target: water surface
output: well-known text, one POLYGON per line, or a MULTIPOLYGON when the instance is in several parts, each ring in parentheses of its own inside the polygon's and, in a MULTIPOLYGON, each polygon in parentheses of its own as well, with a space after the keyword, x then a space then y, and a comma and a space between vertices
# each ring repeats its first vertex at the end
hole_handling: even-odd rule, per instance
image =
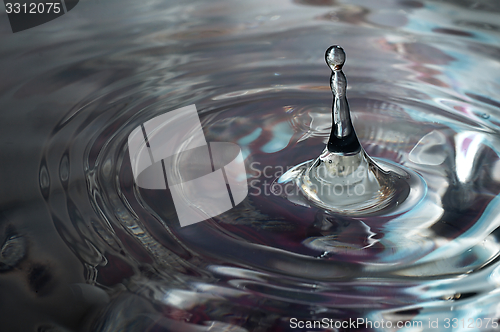
POLYGON ((425 330, 438 319, 436 330, 492 330, 492 321, 498 319, 500 176, 499 150, 500 92, 499 5, 493 1, 336 1, 332 0, 179 2, 171 1, 111 1, 83 1, 69 13, 46 24, 14 35, 1 13, 0 81, 1 206, 0 325, 8 331, 76 331, 80 325, 91 331, 144 331, 154 323, 162 331, 292 331, 291 319, 342 321, 361 318, 375 322, 390 321, 393 327, 359 326, 359 330, 392 331, 397 322, 422 323, 425 330), (356 218, 327 213, 319 208, 299 206, 270 191, 271 184, 288 168, 320 155, 331 131, 330 69, 324 64, 324 49, 333 44, 342 45, 348 55, 344 70, 349 81, 348 94, 354 127, 366 152, 373 157, 397 163, 418 173, 428 185, 424 197, 400 214, 356 218), (234 142, 242 148, 248 173, 249 195, 237 208, 195 225, 180 228, 169 191, 143 190, 134 185, 126 139, 135 127, 158 115, 191 104, 197 106, 207 141, 234 142))

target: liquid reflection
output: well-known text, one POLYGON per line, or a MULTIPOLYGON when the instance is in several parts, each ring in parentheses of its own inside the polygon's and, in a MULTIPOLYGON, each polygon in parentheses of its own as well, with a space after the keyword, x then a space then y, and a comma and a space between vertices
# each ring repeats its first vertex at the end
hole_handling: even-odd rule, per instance
POLYGON ((26 212, 19 208, 15 209, 5 209, 0 216, 1 234, 2 241, 0 255, 0 289, 3 299, 0 303, 0 322, 2 329, 10 331, 71 331, 89 327, 86 322, 94 319, 98 309, 107 303, 109 296, 101 289, 87 284, 83 274, 84 269, 81 263, 60 237, 56 229, 41 218, 37 218, 36 211, 26 212), (37 223, 33 224, 29 222, 31 218, 38 219, 37 223))

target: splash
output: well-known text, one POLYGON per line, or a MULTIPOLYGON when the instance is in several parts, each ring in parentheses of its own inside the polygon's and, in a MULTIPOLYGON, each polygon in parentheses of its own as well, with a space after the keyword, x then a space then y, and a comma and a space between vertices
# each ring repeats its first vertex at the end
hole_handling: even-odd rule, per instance
POLYGON ((345 51, 339 46, 335 45, 328 48, 325 54, 325 59, 332 71, 330 79, 330 85, 333 96, 332 118, 333 122, 330 136, 326 146, 320 156, 314 160, 308 161, 293 168, 279 178, 277 185, 286 187, 279 190, 286 192, 289 199, 305 206, 309 202, 319 207, 330 211, 348 215, 368 215, 393 213, 411 207, 404 203, 412 196, 409 201, 414 202, 419 198, 413 196, 423 194, 424 181, 414 172, 399 165, 386 161, 372 159, 365 151, 359 142, 351 120, 349 105, 346 95, 347 80, 342 70, 345 60, 345 51), (294 184, 299 190, 290 190, 290 183, 294 184))

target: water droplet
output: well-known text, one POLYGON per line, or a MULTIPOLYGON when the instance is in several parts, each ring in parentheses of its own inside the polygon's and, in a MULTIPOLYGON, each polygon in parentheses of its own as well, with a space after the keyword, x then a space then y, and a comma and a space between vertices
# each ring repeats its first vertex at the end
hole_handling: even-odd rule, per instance
POLYGON ((346 95, 347 80, 342 70, 345 60, 344 50, 339 46, 334 46, 329 47, 325 54, 325 59, 332 71, 330 84, 333 96, 332 117, 333 122, 330 136, 326 147, 317 159, 303 163, 293 168, 281 176, 278 180, 278 185, 287 185, 292 182, 296 185, 297 191, 287 191, 287 198, 293 202, 304 201, 330 211, 348 215, 367 215, 392 213, 396 210, 400 211, 411 208, 405 202, 412 204, 418 201, 424 191, 417 189, 425 187, 423 180, 417 174, 398 165, 385 161, 375 161, 366 154, 359 141, 351 121, 350 110, 346 95))
POLYGON ((325 54, 325 59, 332 71, 330 79, 330 86, 334 97, 332 109, 333 124, 329 140, 327 144, 328 151, 334 153, 356 153, 360 151, 361 147, 356 135, 351 121, 349 105, 346 96, 347 80, 342 70, 345 60, 345 54, 343 49, 339 46, 334 45, 328 48, 325 54))

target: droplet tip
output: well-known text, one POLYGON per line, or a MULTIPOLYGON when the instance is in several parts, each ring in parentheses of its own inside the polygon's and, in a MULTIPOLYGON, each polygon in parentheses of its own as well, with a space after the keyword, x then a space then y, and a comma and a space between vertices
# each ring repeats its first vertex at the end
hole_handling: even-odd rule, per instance
POLYGON ((325 60, 332 70, 341 70, 345 62, 345 53, 343 49, 338 45, 333 45, 328 48, 325 53, 325 60))

